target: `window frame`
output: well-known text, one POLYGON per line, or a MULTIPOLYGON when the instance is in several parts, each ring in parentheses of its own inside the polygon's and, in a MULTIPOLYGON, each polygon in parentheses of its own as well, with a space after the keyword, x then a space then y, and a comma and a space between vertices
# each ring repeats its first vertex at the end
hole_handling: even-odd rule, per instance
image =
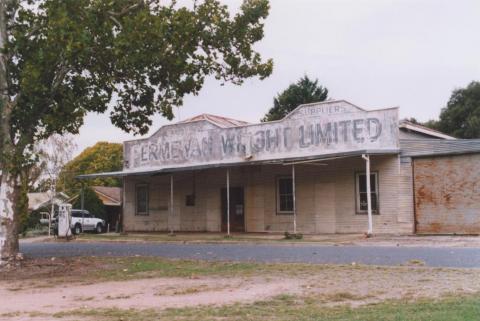
POLYGON ((149 214, 149 184, 147 183, 139 183, 135 185, 135 216, 148 216, 149 214), (146 212, 139 212, 138 209, 138 189, 141 187, 145 187, 146 189, 146 212))
MULTIPOLYGON (((280 208, 280 189, 279 191, 280 184, 280 180, 284 179, 288 179, 292 180, 292 184, 293 184, 293 180, 292 176, 287 175, 283 175, 281 176, 277 176, 276 178, 275 185, 276 205, 276 215, 293 215, 294 213, 294 208, 290 211, 282 211, 280 208)), ((293 193, 293 189, 292 192, 292 203, 293 201, 293 197, 294 197, 293 193)))
MULTIPOLYGON (((360 215, 364 215, 368 214, 368 210, 361 210, 360 207, 360 178, 359 180, 360 175, 365 175, 366 178, 366 172, 364 171, 357 171, 354 176, 355 192, 355 208, 356 214, 360 215)), ((380 204, 379 181, 379 172, 377 171, 372 171, 371 170, 370 175, 374 175, 375 179, 375 191, 374 193, 370 192, 373 194, 376 194, 376 202, 377 208, 375 209, 372 208, 372 214, 377 215, 381 214, 380 213, 380 204)))

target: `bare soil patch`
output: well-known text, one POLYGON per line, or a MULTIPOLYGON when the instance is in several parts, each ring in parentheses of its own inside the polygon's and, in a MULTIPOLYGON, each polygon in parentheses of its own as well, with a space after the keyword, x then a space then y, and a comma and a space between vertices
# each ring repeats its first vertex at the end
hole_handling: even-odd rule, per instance
POLYGON ((65 316, 62 320, 69 320, 69 313, 76 310, 109 309, 151 309, 184 308, 200 306, 220 306, 238 303, 250 303, 285 295, 293 295, 306 301, 310 300, 328 306, 344 305, 357 306, 393 299, 415 300, 419 298, 435 298, 450 294, 460 295, 480 292, 480 269, 442 269, 430 268, 419 265, 396 267, 384 267, 349 265, 267 264, 241 264, 166 260, 151 258, 125 258, 121 259, 93 258, 74 258, 76 259, 26 260, 20 269, 0 271, 0 295, 2 302, 0 309, 0 320, 50 320, 53 314, 60 312, 65 316))

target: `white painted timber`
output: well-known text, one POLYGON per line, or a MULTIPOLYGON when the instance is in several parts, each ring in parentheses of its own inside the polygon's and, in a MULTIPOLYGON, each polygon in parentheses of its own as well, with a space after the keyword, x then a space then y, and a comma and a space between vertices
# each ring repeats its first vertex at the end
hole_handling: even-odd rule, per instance
POLYGON ((218 164, 233 164, 317 156, 373 150, 378 152, 398 150, 398 108, 393 108, 369 111, 364 110, 344 101, 334 101, 300 106, 282 120, 270 122, 226 128, 219 127, 206 120, 202 120, 163 126, 149 138, 124 142, 124 172, 156 170, 218 164))

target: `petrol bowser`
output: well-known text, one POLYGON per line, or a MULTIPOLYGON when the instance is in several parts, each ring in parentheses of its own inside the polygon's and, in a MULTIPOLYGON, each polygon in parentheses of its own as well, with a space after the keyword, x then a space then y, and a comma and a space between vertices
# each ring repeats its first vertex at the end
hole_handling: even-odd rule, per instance
POLYGON ((72 236, 71 227, 71 213, 72 205, 70 204, 64 203, 59 205, 58 224, 58 237, 63 238, 69 238, 72 236))

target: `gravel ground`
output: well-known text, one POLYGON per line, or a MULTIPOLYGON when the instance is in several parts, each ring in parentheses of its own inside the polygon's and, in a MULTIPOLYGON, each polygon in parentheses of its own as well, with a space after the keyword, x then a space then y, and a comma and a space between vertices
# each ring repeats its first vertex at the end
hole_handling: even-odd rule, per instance
POLYGON ((480 248, 449 248, 427 247, 399 247, 377 246, 333 246, 302 244, 287 245, 275 244, 271 245, 261 244, 178 244, 152 243, 129 243, 95 242, 81 243, 73 241, 66 243, 49 242, 41 243, 21 243, 20 250, 28 257, 40 258, 45 257, 107 256, 155 256, 168 258, 213 260, 224 261, 277 262, 292 262, 326 264, 349 264, 354 263, 372 265, 384 265, 423 264, 427 266, 438 267, 480 268, 480 248))

